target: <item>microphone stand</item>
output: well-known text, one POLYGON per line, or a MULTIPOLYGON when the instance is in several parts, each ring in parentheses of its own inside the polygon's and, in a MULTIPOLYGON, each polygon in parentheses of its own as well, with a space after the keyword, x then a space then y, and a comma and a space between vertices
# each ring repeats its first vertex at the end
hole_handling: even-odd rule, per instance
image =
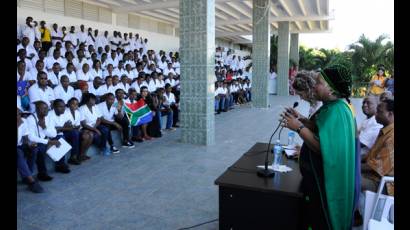
POLYGON ((274 175, 274 170, 268 168, 268 162, 269 151, 271 143, 271 141, 273 137, 279 128, 282 123, 282 120, 278 125, 277 127, 271 136, 269 142, 268 147, 266 152, 264 169, 258 169, 257 171, 257 175, 261 177, 273 177, 274 175))
MULTIPOLYGON (((261 177, 273 177, 274 175, 274 171, 273 169, 269 169, 268 166, 269 160, 268 160, 270 145, 271 145, 271 141, 273 137, 279 128, 282 123, 282 119, 271 136, 269 141, 268 146, 266 153, 265 160, 265 164, 263 169, 258 169, 257 171, 257 175, 261 177)), ((298 102, 295 102, 293 106, 293 108, 296 108, 298 106, 298 102)), ((283 128, 283 126, 280 130, 279 135, 279 139, 280 137, 281 132, 283 128)))

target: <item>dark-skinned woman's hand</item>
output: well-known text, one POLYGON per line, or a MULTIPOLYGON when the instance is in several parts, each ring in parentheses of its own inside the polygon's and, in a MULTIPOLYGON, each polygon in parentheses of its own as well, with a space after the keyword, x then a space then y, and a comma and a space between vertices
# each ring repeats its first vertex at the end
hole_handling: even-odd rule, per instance
POLYGON ((285 112, 281 114, 281 116, 283 120, 282 126, 292 130, 295 131, 302 125, 302 122, 300 121, 295 117, 289 113, 287 112, 285 112))

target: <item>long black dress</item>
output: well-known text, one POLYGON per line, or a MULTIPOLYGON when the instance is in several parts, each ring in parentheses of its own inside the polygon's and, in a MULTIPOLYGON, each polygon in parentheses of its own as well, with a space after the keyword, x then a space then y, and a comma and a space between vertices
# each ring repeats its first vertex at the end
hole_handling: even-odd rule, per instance
MULTIPOLYGON (((330 219, 326 218, 328 214, 328 209, 326 201, 326 196, 324 182, 323 160, 321 155, 312 151, 304 142, 300 150, 299 163, 300 170, 303 177, 301 187, 304 194, 303 208, 301 213, 302 219, 302 229, 306 230, 310 228, 314 230, 331 229, 330 219)), ((310 121, 314 121, 316 113, 310 119, 310 121)), ((318 136, 318 131, 315 127, 314 133, 318 136)))
POLYGON ((162 137, 161 129, 159 119, 160 119, 159 114, 159 106, 155 106, 151 95, 148 95, 145 99, 145 101, 148 106, 151 110, 151 111, 155 111, 155 115, 152 120, 148 125, 147 128, 147 132, 149 136, 154 137, 162 137))

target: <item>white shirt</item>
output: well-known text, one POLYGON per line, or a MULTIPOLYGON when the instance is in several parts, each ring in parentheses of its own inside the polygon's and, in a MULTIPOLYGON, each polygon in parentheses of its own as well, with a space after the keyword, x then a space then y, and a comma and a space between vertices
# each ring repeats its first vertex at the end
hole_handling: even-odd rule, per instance
MULTIPOLYGON (((36 80, 38 78, 33 79, 32 75, 33 76, 30 72, 26 71, 25 72, 22 78, 23 82, 24 81, 36 80)), ((17 70, 17 81, 19 81, 20 77, 19 73, 18 72, 17 70)))
POLYGON ((58 64, 59 62, 61 69, 66 68, 66 64, 67 65, 65 60, 60 56, 56 61, 52 55, 51 57, 47 57, 45 62, 45 66, 47 70, 51 70, 53 66, 53 64, 57 62, 58 64))
POLYGON ((54 88, 54 91, 55 99, 62 99, 66 105, 69 99, 70 100, 73 96, 74 98, 74 88, 72 86, 68 86, 67 91, 66 92, 61 84, 54 88))
MULTIPOLYGON (((86 43, 87 49, 89 45, 93 45, 95 48, 95 43, 92 38, 91 36, 87 35, 86 43)), ((95 36, 94 39, 95 40, 96 40, 95 36)))
POLYGON ((113 122, 114 120, 114 115, 116 115, 118 114, 118 110, 113 106, 112 105, 108 111, 108 108, 106 102, 102 102, 97 105, 98 109, 105 120, 113 122))
POLYGON ((94 80, 94 76, 91 73, 91 71, 89 71, 86 73, 84 73, 82 69, 79 69, 76 74, 77 76, 77 80, 80 81, 80 80, 83 81, 92 81, 94 80))
POLYGON ((109 92, 114 94, 115 96, 115 89, 112 85, 108 87, 107 86, 105 83, 104 85, 102 85, 97 89, 96 94, 97 96, 101 96, 107 94, 105 93, 109 93, 109 92))
POLYGON ((39 126, 37 122, 39 121, 37 114, 34 114, 29 116, 26 120, 27 122, 27 126, 29 131, 28 138, 30 142, 37 143, 47 144, 49 140, 45 138, 52 138, 56 137, 57 134, 53 120, 52 119, 51 120, 49 115, 44 118, 45 120, 45 124, 46 128, 44 130, 43 128, 39 126))
POLYGON ((77 35, 74 33, 68 32, 66 36, 64 37, 63 41, 72 41, 70 42, 74 45, 72 46, 77 46, 77 35))
POLYGON ((77 82, 77 76, 75 72, 76 71, 73 71, 70 73, 69 74, 67 70, 63 70, 62 72, 61 70, 60 76, 65 75, 67 75, 69 79, 69 81, 70 83, 77 82))
POLYGON ((359 131, 359 139, 362 144, 366 145, 366 148, 362 148, 362 152, 361 153, 362 155, 367 154, 367 153, 371 148, 374 144, 380 131, 383 127, 383 126, 376 121, 375 116, 372 116, 372 117, 363 121, 358 131, 359 131))
POLYGON ((116 37, 112 36, 111 38, 110 36, 109 43, 109 44, 111 48, 112 49, 116 50, 118 46, 116 45, 111 44, 111 42, 114 42, 115 44, 119 43, 120 39, 121 40, 118 36, 116 37))
POLYGON ((84 31, 84 32, 79 31, 78 33, 77 31, 77 37, 80 43, 85 43, 87 39, 88 35, 88 32, 84 31))
POLYGON ((112 59, 111 55, 110 57, 108 57, 106 61, 106 65, 111 64, 112 64, 114 68, 117 68, 118 66, 119 58, 117 56, 113 59, 112 59))
POLYGON ((17 108, 19 108, 22 112, 23 110, 23 109, 21 105, 21 98, 18 94, 17 97, 17 108))
POLYGON ((91 69, 92 78, 94 79, 97 75, 98 76, 102 79, 103 75, 103 73, 102 69, 98 69, 98 71, 95 70, 97 69, 92 68, 94 69, 91 69))
POLYGON ((135 72, 136 71, 131 70, 129 73, 126 69, 124 72, 124 73, 126 76, 132 80, 136 78, 137 76, 135 72))
POLYGON ((47 71, 48 80, 50 80, 53 86, 54 85, 59 85, 60 83, 60 79, 62 75, 61 74, 61 70, 60 73, 59 71, 57 75, 52 71, 48 72, 47 71))
POLYGON ((164 103, 169 105, 173 103, 176 103, 175 97, 173 93, 171 93, 173 92, 169 93, 169 95, 166 93, 164 93, 164 97, 166 98, 166 102, 167 103, 164 103))
POLYGON ((102 117, 102 115, 99 110, 96 104, 91 108, 91 112, 90 109, 86 106, 88 105, 82 105, 79 109, 81 115, 81 119, 83 122, 84 120, 86 124, 92 127, 94 127, 96 123, 98 118, 102 117))
MULTIPOLYGON (((55 110, 51 110, 48 115, 53 122, 55 128, 59 127, 63 127, 66 122, 70 120, 68 116, 67 115, 67 110, 69 109, 65 109, 64 113, 58 116, 57 115, 55 112, 55 110)), ((56 134, 58 135, 63 135, 63 132, 61 131, 56 134)))
POLYGON ((141 82, 141 85, 138 84, 138 81, 135 81, 135 82, 131 84, 130 88, 134 88, 139 95, 140 92, 140 88, 143 84, 141 82))
POLYGON ((17 47, 17 51, 15 52, 17 52, 21 49, 27 50, 26 51, 26 56, 29 57, 32 55, 30 54, 34 54, 34 57, 38 57, 38 53, 37 52, 34 48, 34 47, 30 45, 26 45, 28 46, 24 48, 25 47, 21 44, 20 43, 17 47))
POLYGON ((126 93, 128 94, 128 89, 129 91, 130 85, 127 83, 125 83, 125 85, 121 82, 118 83, 118 88, 123 89, 125 92, 126 93))
POLYGON ((220 94, 226 94, 224 89, 222 87, 218 87, 215 91, 215 96, 216 96, 220 94))
POLYGON ((158 68, 162 69, 164 71, 167 67, 167 63, 168 62, 164 61, 165 62, 159 61, 157 67, 158 65, 158 68))
POLYGON ((72 114, 69 108, 67 108, 66 111, 65 111, 68 118, 71 122, 73 126, 80 126, 81 122, 81 115, 79 110, 78 109, 74 111, 75 116, 75 118, 72 114))
MULTIPOLYGON (((74 91, 74 97, 77 98, 77 99, 80 103, 82 98, 82 93, 80 89, 78 89, 74 91)), ((95 95, 94 92, 93 94, 95 95)), ((91 93, 90 91, 89 93, 91 93)))
MULTIPOLYGON (((24 61, 26 65, 26 70, 27 72, 34 68, 31 61, 29 59, 25 58, 24 61)), ((19 62, 21 60, 18 56, 17 58, 17 62, 19 62)))
POLYGON ((96 37, 95 40, 95 48, 97 51, 98 47, 102 47, 104 49, 105 46, 108 45, 109 45, 108 40, 104 35, 100 35, 96 37))
POLYGON ((24 118, 22 118, 22 122, 20 126, 19 125, 18 129, 17 146, 21 146, 23 143, 23 136, 27 136, 29 135, 29 131, 27 123, 24 118))
POLYGON ((89 60, 84 57, 81 61, 77 58, 75 58, 73 59, 73 63, 75 66, 77 70, 81 70, 84 64, 88 64, 91 70, 92 66, 92 63, 89 61, 91 60, 89 60))
POLYGON ((165 80, 165 84, 169 83, 171 86, 172 87, 174 87, 176 83, 174 79, 170 80, 169 78, 165 80))
POLYGON ((148 84, 147 82, 148 86, 148 91, 151 92, 151 93, 156 91, 156 85, 154 81, 155 80, 151 80, 148 84))
POLYGON ((95 88, 93 82, 89 82, 87 83, 88 85, 88 92, 91 93, 95 95, 97 95, 97 92, 98 88, 95 88))
POLYGON ((30 101, 31 112, 33 112, 35 111, 35 107, 34 102, 40 101, 44 101, 50 108, 50 102, 56 99, 53 91, 50 87, 46 86, 46 89, 44 90, 39 87, 37 83, 36 83, 29 88, 28 93, 30 101))
MULTIPOLYGON (((57 29, 57 32, 54 31, 54 29, 51 29, 51 37, 57 37, 62 38, 63 36, 62 32, 60 31, 62 30, 57 29)), ((54 47, 59 40, 61 43, 61 40, 56 39, 52 39, 52 44, 54 47)))
POLYGON ((170 75, 169 74, 169 73, 173 73, 174 77, 176 74, 173 68, 169 69, 167 68, 169 67, 165 68, 163 71, 163 75, 166 76, 170 75))
POLYGON ((230 87, 230 92, 233 93, 237 92, 239 89, 237 85, 232 84, 230 87))
POLYGON ((33 45, 35 40, 36 34, 35 29, 36 31, 35 27, 30 27, 26 24, 22 25, 21 24, 21 29, 22 37, 28 37, 29 39, 29 45, 33 45))
POLYGON ((165 88, 165 84, 164 80, 157 80, 156 83, 156 88, 165 88))
POLYGON ((124 62, 124 66, 125 68, 128 63, 131 67, 131 69, 135 68, 136 66, 135 62, 130 60, 128 60, 124 62))

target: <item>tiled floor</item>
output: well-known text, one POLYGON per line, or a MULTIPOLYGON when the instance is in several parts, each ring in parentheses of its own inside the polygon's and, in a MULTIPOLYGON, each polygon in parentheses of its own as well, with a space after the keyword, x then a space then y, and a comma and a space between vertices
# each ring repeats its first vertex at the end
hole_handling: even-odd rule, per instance
MULTIPOLYGON (((134 149, 122 149, 119 155, 106 157, 95 156, 89 161, 79 166, 72 166, 72 172, 67 175, 52 173, 54 181, 41 183, 46 192, 41 194, 34 194, 26 190, 26 186, 19 183, 17 187, 17 217, 18 229, 51 229, 87 229, 176 229, 190 226, 218 218, 218 190, 213 181, 222 173, 256 142, 267 142, 274 126, 276 126, 281 106, 291 106, 295 100, 300 101, 298 97, 285 97, 271 96, 271 109, 257 109, 244 106, 216 116, 216 144, 206 147, 179 143, 180 130, 165 133, 163 137, 149 142, 137 143, 134 149)), ((195 228, 198 229, 218 229, 218 221, 195 228)), ((308 110, 308 104, 301 102, 298 109, 305 114, 308 110)), ((356 110, 360 113, 360 100, 354 100, 356 110)), ((282 140, 286 140, 286 132, 283 133, 282 140)), ((359 121, 363 119, 363 114, 357 117, 359 121)))

